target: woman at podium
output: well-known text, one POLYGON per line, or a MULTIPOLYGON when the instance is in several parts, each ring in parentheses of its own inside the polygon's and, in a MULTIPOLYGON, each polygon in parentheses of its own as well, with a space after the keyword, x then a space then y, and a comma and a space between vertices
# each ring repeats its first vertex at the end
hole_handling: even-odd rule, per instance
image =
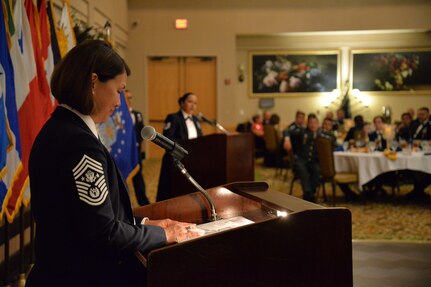
MULTIPOLYGON (((198 100, 196 95, 190 92, 186 93, 178 99, 178 103, 181 109, 176 113, 169 114, 164 121, 163 135, 176 142, 181 142, 203 136, 200 123, 198 119, 194 114, 196 110, 198 100)), ((170 192, 172 183, 173 161, 172 157, 166 152, 163 157, 162 162, 159 180, 157 197, 156 200, 159 201, 165 200, 171 198, 170 192)))
POLYGON ((146 286, 145 269, 135 255, 136 251, 145 252, 192 236, 187 228, 190 224, 165 219, 156 221, 134 217, 126 184, 109 152, 99 139, 96 124, 105 122, 120 104, 120 94, 124 91, 130 70, 122 58, 106 42, 97 40, 87 40, 69 51, 62 61, 56 65, 51 82, 51 91, 59 104, 39 133, 32 147, 29 162, 29 170, 32 212, 36 223, 35 251, 36 255, 35 263, 26 282, 26 286, 146 286))

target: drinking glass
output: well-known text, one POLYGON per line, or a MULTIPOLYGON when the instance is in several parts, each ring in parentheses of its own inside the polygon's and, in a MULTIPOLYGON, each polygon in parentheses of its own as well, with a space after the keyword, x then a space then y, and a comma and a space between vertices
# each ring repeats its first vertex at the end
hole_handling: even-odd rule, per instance
POLYGON ((374 141, 370 141, 368 144, 368 147, 370 152, 374 152, 376 148, 376 143, 374 141))
POLYGON ((420 144, 422 149, 422 151, 427 152, 428 152, 428 150, 429 144, 427 140, 422 140, 420 144))
POLYGON ((390 149, 393 151, 397 151, 398 146, 398 142, 394 140, 392 142, 391 140, 390 149))
POLYGON ((347 151, 349 146, 349 142, 343 142, 343 151, 347 151))

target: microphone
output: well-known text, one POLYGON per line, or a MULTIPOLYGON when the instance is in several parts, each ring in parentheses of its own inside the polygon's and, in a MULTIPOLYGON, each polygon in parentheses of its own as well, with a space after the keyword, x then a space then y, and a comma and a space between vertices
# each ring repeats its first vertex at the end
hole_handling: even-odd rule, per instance
POLYGON ((207 118, 200 112, 197 115, 198 119, 199 119, 213 126, 216 126, 216 122, 215 120, 211 120, 207 118))
POLYGON ((200 112, 197 115, 198 119, 203 120, 205 122, 206 122, 212 126, 216 127, 218 129, 224 133, 227 134, 229 134, 229 132, 215 120, 211 120, 207 118, 200 112))
POLYGON ((146 126, 141 130, 141 135, 144 140, 148 140, 151 141, 157 145, 161 147, 171 154, 172 157, 176 159, 180 160, 185 157, 184 156, 188 154, 188 151, 186 150, 177 143, 173 141, 159 133, 155 131, 154 127, 150 126, 146 126))

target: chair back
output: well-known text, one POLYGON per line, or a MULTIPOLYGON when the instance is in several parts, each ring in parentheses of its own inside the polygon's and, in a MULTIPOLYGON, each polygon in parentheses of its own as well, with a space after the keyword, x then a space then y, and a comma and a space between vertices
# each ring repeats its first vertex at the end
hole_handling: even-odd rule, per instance
POLYGON ((281 144, 280 139, 280 135, 279 137, 278 132, 274 126, 270 125, 264 125, 264 133, 263 137, 265 144, 265 148, 268 152, 273 153, 278 153, 281 144))
POLYGON ((324 181, 332 181, 335 175, 334 159, 333 152, 333 146, 332 141, 328 139, 323 137, 318 137, 316 140, 316 144, 321 175, 324 181))

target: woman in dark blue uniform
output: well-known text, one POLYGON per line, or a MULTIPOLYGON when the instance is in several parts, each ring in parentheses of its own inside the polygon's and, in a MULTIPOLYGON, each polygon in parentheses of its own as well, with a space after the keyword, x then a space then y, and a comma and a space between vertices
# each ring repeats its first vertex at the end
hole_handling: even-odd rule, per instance
POLYGON ((145 270, 134 254, 138 251, 144 252, 183 239, 191 235, 185 228, 190 224, 167 220, 152 221, 140 218, 134 218, 127 188, 115 164, 108 151, 98 139, 96 124, 106 121, 112 113, 120 104, 120 94, 125 88, 130 71, 123 59, 105 41, 91 40, 73 48, 56 67, 51 80, 51 90, 59 105, 41 130, 34 143, 29 160, 29 169, 32 209, 36 224, 36 237, 35 242, 36 262, 29 275, 26 286, 146 286, 145 270))
MULTIPOLYGON (((168 115, 165 120, 165 124, 163 132, 163 135, 176 142, 180 142, 202 136, 202 131, 201 126, 197 117, 193 115, 197 106, 197 96, 190 92, 185 94, 179 98, 178 103, 180 107, 180 111, 168 115)), ((167 200, 171 197, 170 191, 172 187, 172 172, 178 172, 173 170, 173 158, 167 153, 165 153, 162 160, 161 170, 159 180, 157 197, 157 201, 167 200)))

